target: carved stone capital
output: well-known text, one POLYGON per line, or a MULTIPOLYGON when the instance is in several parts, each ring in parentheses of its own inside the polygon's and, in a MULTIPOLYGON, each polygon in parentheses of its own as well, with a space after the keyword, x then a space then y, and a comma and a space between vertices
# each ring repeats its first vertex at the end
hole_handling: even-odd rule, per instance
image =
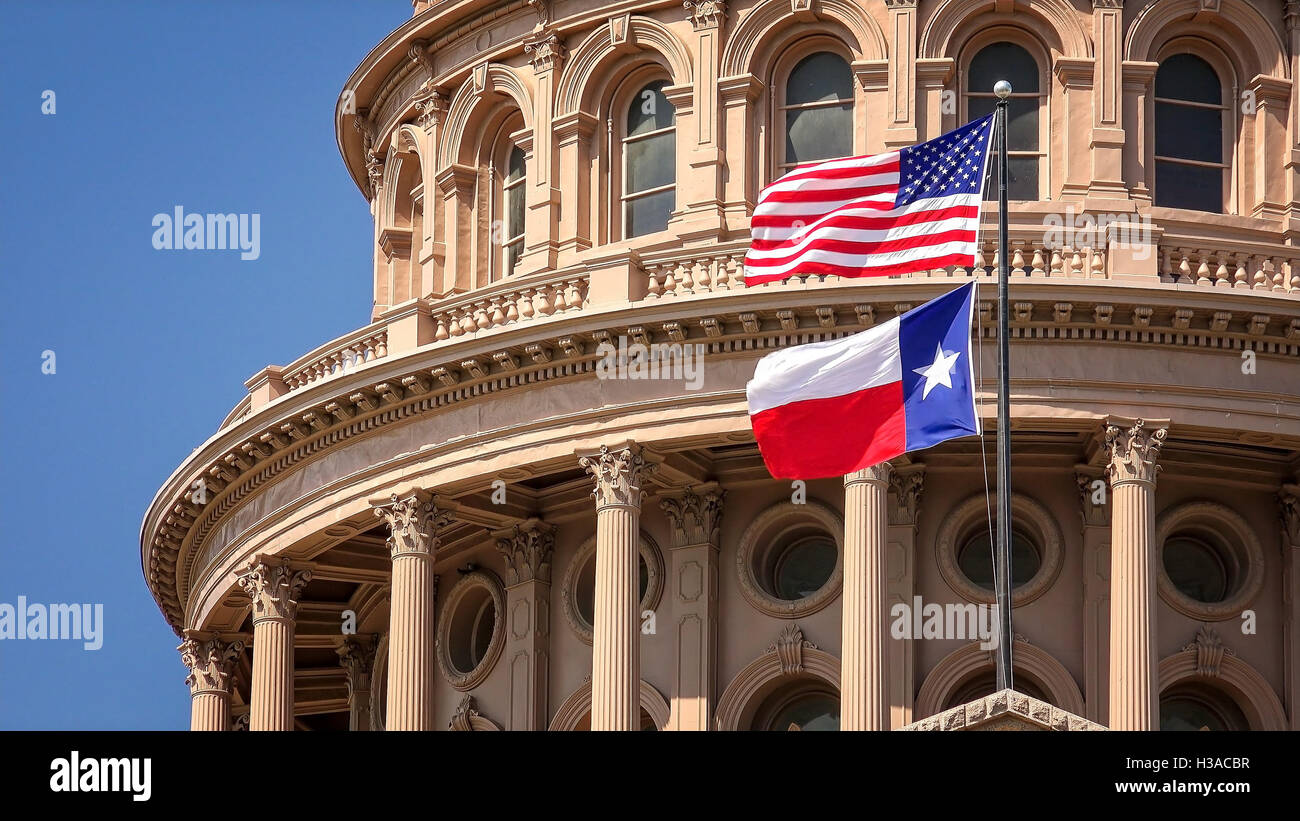
POLYGON ((690 486, 683 491, 666 495, 660 501, 660 507, 668 516, 672 529, 673 547, 704 544, 718 545, 722 506, 727 491, 716 488, 705 489, 703 495, 698 494, 690 486))
POLYGON ((918 523, 919 506, 924 484, 924 466, 917 465, 905 468, 895 469, 890 476, 890 493, 888 503, 888 520, 890 525, 914 525, 918 523))
POLYGON ((310 569, 295 569, 287 561, 272 557, 259 556, 237 574, 238 584, 252 600, 254 623, 266 620, 290 620, 295 618, 299 596, 312 577, 310 569))
POLYGON ((1109 489, 1106 485, 1105 473, 1103 469, 1086 465, 1077 465, 1075 474, 1081 508, 1082 523, 1083 527, 1096 526, 1108 526, 1110 522, 1109 507, 1109 489), (1097 486, 1096 482, 1102 482, 1101 487, 1097 486))
POLYGON ((512 585, 535 580, 550 583, 552 574, 552 558, 555 541, 554 527, 538 519, 531 518, 511 528, 493 532, 498 550, 505 557, 507 584, 512 585))
POLYGON ((181 654, 181 660, 189 671, 185 681, 193 695, 202 692, 220 692, 228 695, 231 691, 234 670, 245 645, 242 640, 225 641, 218 637, 204 637, 191 631, 186 631, 185 639, 177 649, 181 654))
POLYGON ((1154 484, 1159 468, 1156 461, 1167 436, 1168 428, 1164 425, 1151 425, 1144 420, 1138 419, 1128 423, 1108 424, 1105 433, 1105 443, 1110 459, 1107 469, 1112 486, 1123 483, 1136 482, 1154 484))
POLYGON ((917 0, 885 0, 886 7, 891 10, 898 9, 915 9, 917 6, 917 0))
POLYGON ((1278 499, 1284 536, 1292 547, 1300 547, 1300 485, 1285 484, 1278 495, 1278 499))
POLYGON ((881 463, 845 475, 843 483, 847 486, 865 482, 888 483, 893 473, 893 466, 888 462, 881 463))
POLYGON ((414 489, 409 491, 392 493, 387 502, 372 502, 377 517, 383 519, 390 531, 387 545, 394 560, 405 555, 434 556, 438 545, 437 531, 450 522, 450 513, 438 508, 436 495, 421 489, 414 489))
POLYGON ((579 463, 595 480, 594 494, 597 510, 611 506, 630 506, 639 508, 644 497, 641 484, 658 466, 645 460, 642 447, 633 443, 612 449, 608 446, 602 445, 598 454, 580 457, 579 463))
POLYGON ((430 130, 441 122, 446 110, 447 102, 447 97, 443 89, 437 88, 430 88, 415 99, 415 105, 417 112, 417 124, 426 131, 430 130))
POLYGON ((341 665, 347 673, 347 684, 350 699, 355 693, 370 691, 371 679, 377 644, 374 636, 351 635, 346 637, 336 651, 341 665))
POLYGON ((726 3, 721 0, 684 0, 683 5, 687 12, 687 16, 695 30, 710 28, 719 28, 724 23, 727 11, 726 3))
POLYGON ((525 40, 524 49, 529 56, 535 72, 540 73, 547 71, 558 71, 562 65, 566 52, 561 38, 553 32, 545 32, 525 40))

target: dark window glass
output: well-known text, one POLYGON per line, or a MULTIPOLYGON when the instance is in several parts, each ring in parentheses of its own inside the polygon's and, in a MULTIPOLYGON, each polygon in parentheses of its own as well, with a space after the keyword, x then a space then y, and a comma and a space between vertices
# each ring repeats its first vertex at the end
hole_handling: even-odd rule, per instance
POLYGON ((1186 159, 1218 164, 1222 161, 1222 110, 1187 106, 1157 100, 1155 104, 1156 119, 1155 154, 1164 157, 1186 159))
POLYGON ((1178 54, 1166 58, 1160 65, 1155 78, 1155 97, 1174 99, 1217 105, 1222 104, 1220 80, 1213 68, 1204 59, 1192 54, 1178 54))
POLYGON ((672 211, 675 205, 675 191, 670 189, 627 201, 625 205, 625 222, 628 237, 633 237, 664 230, 667 226, 672 211))
POLYGON ((790 601, 802 599, 817 593, 832 575, 838 560, 838 549, 835 543, 828 539, 815 537, 798 541, 785 548, 777 555, 773 571, 774 592, 779 599, 790 601))
POLYGON ((771 721, 770 728, 775 731, 838 731, 840 726, 839 701, 833 696, 821 694, 809 694, 795 699, 780 709, 771 721))
MULTIPOLYGON (((997 100, 992 91, 995 82, 1005 79, 1012 84, 1013 93, 1008 102, 1007 146, 1010 153, 1008 199, 1020 201, 1039 200, 1041 156, 1040 146, 1042 98, 1039 94, 1039 67, 1029 52, 1014 43, 1004 42, 991 44, 980 50, 971 61, 967 86, 967 113, 972 120, 995 112, 997 100)), ((990 157, 985 188, 985 200, 996 200, 998 192, 998 156, 995 151, 990 157)))
POLYGON ((1165 694, 1160 699, 1160 730, 1168 731, 1245 731, 1250 729, 1249 722, 1240 708, 1232 699, 1223 694, 1199 687, 1184 687, 1165 694))
POLYGON ((1223 172, 1221 168, 1197 166, 1157 160, 1155 166, 1155 204, 1160 205, 1217 213, 1222 211, 1223 195, 1223 172))
POLYGON ((852 74, 848 63, 838 55, 826 51, 806 56, 794 67, 786 81, 783 111, 785 118, 785 133, 784 168, 798 164, 849 156, 853 153, 853 101, 852 74))
POLYGON ((986 46, 972 59, 969 70, 968 91, 991 94, 996 81, 1005 80, 1011 83, 1013 94, 1039 93, 1039 68, 1032 56, 1022 47, 1010 42, 1001 42, 986 46))
POLYGON ((1221 602, 1227 597, 1229 590, 1229 574, 1220 552, 1212 545, 1200 539, 1184 536, 1178 536, 1167 540, 1162 551, 1164 567, 1171 581, 1178 590, 1196 601, 1211 603, 1221 602))
POLYGON ((525 217, 525 153, 517 146, 512 148, 507 161, 507 173, 503 181, 504 199, 504 243, 505 247, 504 274, 511 275, 522 253, 525 217))
POLYGON ((1224 178, 1226 167, 1223 144, 1224 113, 1221 82, 1214 70, 1204 59, 1191 54, 1176 54, 1163 61, 1155 74, 1155 151, 1156 157, 1154 203, 1158 205, 1221 213, 1223 209, 1224 178))
MULTIPOLYGON (((957 557, 959 567, 968 580, 987 590, 994 590, 994 575, 991 543, 989 534, 982 531, 967 542, 960 550, 957 557)), ((1029 539, 1013 531, 1011 556, 1013 588, 1023 585, 1037 574, 1041 561, 1037 550, 1029 539)))
POLYGON ((675 204, 676 142, 674 109, 662 92, 666 82, 661 80, 645 85, 628 106, 627 132, 623 140, 624 163, 623 196, 624 235, 628 238, 664 230, 675 204))
POLYGON ((675 132, 670 131, 627 143, 627 169, 626 192, 631 194, 674 183, 675 172, 675 132))
POLYGON ((667 99, 662 90, 667 83, 661 80, 646 85, 634 98, 629 106, 627 121, 627 133, 629 137, 673 127, 675 123, 675 108, 667 99))

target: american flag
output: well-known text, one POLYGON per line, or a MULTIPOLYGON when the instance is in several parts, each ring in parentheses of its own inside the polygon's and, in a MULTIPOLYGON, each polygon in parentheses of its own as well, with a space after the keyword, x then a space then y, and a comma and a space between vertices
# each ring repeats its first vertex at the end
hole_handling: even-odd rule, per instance
POLYGON ((833 160, 796 168, 761 191, 751 226, 752 242, 744 261, 744 280, 747 286, 809 274, 863 277, 910 273, 951 265, 973 266, 982 193, 993 126, 992 114, 928 141, 893 152, 833 160))

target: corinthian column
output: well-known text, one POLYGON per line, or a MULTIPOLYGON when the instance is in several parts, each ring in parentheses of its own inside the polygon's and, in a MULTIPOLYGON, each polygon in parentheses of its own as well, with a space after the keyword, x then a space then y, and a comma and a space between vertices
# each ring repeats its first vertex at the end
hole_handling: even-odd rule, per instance
POLYGON ((293 569, 287 561, 271 556, 257 556, 238 576, 239 586, 252 598, 253 616, 253 677, 251 698, 250 729, 254 731, 269 730, 291 730, 293 726, 293 654, 297 599, 312 575, 310 569, 293 569))
POLYGON ((434 665, 434 600, 436 588, 433 569, 438 545, 437 530, 450 520, 447 512, 438 508, 435 496, 427 491, 415 489, 401 493, 393 493, 386 502, 374 503, 377 517, 382 518, 391 531, 387 543, 392 559, 386 729, 391 730, 434 730, 433 707, 434 665))
POLYGON ((845 495, 844 568, 842 610, 841 730, 890 730, 886 645, 885 604, 887 592, 886 559, 888 516, 888 495, 892 466, 886 462, 844 476, 845 495))
POLYGON ((511 528, 494 532, 498 549, 506 559, 506 601, 504 617, 507 625, 505 654, 509 661, 510 712, 508 730, 543 730, 547 728, 548 700, 550 595, 552 572, 552 558, 555 538, 552 526, 533 518, 511 528))
POLYGON ((639 730, 639 518, 643 493, 640 483, 655 467, 645 462, 640 445, 628 443, 614 448, 603 445, 598 453, 579 458, 580 465, 594 477, 597 518, 597 561, 595 587, 591 730, 639 730))
POLYGON ((371 691, 371 679, 376 647, 374 636, 358 636, 348 635, 337 649, 340 663, 346 670, 349 707, 349 731, 368 731, 371 727, 370 711, 371 691))
POLYGON ((717 695, 719 569, 719 537, 724 491, 710 483, 697 490, 692 488, 665 493, 659 504, 671 523, 672 542, 669 574, 675 662, 668 729, 704 731, 710 729, 717 695))
POLYGON ((1112 495, 1111 528, 1112 537, 1109 696, 1109 727, 1120 730, 1158 730, 1158 693, 1154 614, 1157 581, 1156 550, 1154 543, 1154 496, 1158 453, 1167 435, 1167 422, 1110 419, 1106 427, 1105 442, 1110 459, 1108 467, 1112 495))
POLYGON ((181 653, 182 661, 189 672, 185 680, 191 691, 191 731, 226 731, 231 729, 230 702, 234 668, 245 644, 239 640, 227 641, 215 636, 208 637, 195 631, 186 631, 183 643, 177 648, 181 653))

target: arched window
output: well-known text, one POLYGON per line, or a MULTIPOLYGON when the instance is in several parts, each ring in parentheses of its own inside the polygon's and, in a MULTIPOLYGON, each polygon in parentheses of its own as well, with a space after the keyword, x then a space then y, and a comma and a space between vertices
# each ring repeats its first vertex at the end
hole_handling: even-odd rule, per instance
MULTIPOLYGON (((995 111, 997 99, 993 92, 994 83, 1006 79, 1012 86, 1012 95, 1009 101, 1007 137, 1009 182, 1008 195, 1010 200, 1033 201, 1040 199, 1040 184, 1046 160, 1041 130, 1046 102, 1046 90, 1041 88, 1039 65, 1025 48, 1010 42, 996 42, 981 48, 972 59, 967 74, 967 114, 970 121, 995 111)), ((993 176, 985 187, 985 199, 997 199, 997 177, 993 176)), ((996 173, 997 165, 992 161, 987 164, 991 175, 996 173)))
POLYGON ((1219 76, 1207 61, 1189 52, 1170 56, 1161 62, 1155 77, 1155 175, 1154 204, 1220 213, 1224 210, 1224 192, 1227 173, 1224 120, 1227 112, 1219 76))
POLYGON ((830 52, 817 52, 801 59, 791 71, 784 86, 784 96, 779 107, 780 133, 784 135, 783 160, 778 164, 777 177, 799 164, 853 155, 853 101, 852 74, 848 62, 838 55, 830 52))
POLYGON ((1234 700, 1226 694, 1212 687, 1195 684, 1189 684, 1174 687, 1160 695, 1160 730, 1165 731, 1245 731, 1251 729, 1248 719, 1234 700))
POLYGON ((840 727, 840 699, 838 693, 829 685, 819 680, 808 678, 797 680, 778 689, 765 699, 755 714, 750 729, 764 731, 838 731, 840 727))
POLYGON ((523 251, 525 227, 525 155, 523 150, 517 146, 511 146, 507 157, 505 171, 501 186, 501 200, 503 210, 501 228, 502 255, 501 270, 505 277, 514 273, 515 267, 523 251))
POLYGON ((630 238, 665 230, 675 205, 676 159, 675 109, 662 91, 668 82, 660 80, 644 85, 628 104, 624 132, 621 137, 623 163, 621 204, 623 237, 630 238))

